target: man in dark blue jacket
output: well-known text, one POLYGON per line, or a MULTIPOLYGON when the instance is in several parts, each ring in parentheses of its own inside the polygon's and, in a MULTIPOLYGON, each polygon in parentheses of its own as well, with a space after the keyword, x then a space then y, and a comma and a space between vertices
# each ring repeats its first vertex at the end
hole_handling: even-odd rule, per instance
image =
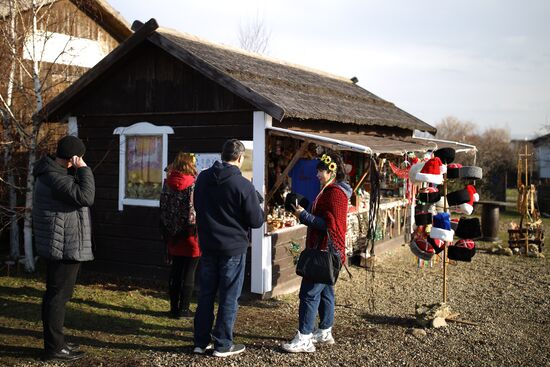
POLYGON ((242 176, 240 169, 244 160, 245 147, 238 139, 230 139, 224 143, 221 156, 222 162, 217 161, 208 169, 200 173, 195 183, 194 196, 194 203, 199 242, 202 253, 200 276, 200 292, 194 322, 194 353, 202 354, 213 346, 209 342, 214 341, 214 356, 223 357, 244 352, 245 346, 241 344, 233 344, 233 330, 238 308, 238 299, 242 290, 247 250, 249 246, 249 228, 260 228, 264 221, 264 213, 260 206, 260 200, 252 183, 242 176), (214 329, 214 300, 219 291, 219 306, 214 329))
POLYGON ((33 220, 33 233, 38 254, 47 262, 46 290, 42 304, 42 317, 44 333, 44 343, 45 353, 42 360, 74 360, 83 357, 84 353, 78 350, 77 345, 66 342, 63 332, 66 303, 71 299, 81 261, 93 261, 89 208, 93 204, 95 196, 95 186, 93 174, 82 158, 85 152, 85 147, 82 141, 74 136, 67 136, 58 141, 56 157, 45 156, 36 163, 33 172, 35 179, 32 214, 33 220))

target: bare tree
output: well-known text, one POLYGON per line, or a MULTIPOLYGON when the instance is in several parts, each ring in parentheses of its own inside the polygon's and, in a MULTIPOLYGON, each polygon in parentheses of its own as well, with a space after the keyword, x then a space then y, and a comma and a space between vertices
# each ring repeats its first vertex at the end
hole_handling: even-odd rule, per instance
POLYGON ((267 29, 264 19, 259 17, 258 12, 254 19, 248 21, 244 24, 240 23, 238 36, 240 47, 248 51, 261 54, 267 53, 269 42, 271 35, 271 31, 267 29))
POLYGON ((55 47, 50 47, 53 38, 63 29, 71 29, 76 18, 73 14, 53 11, 55 1, 47 0, 2 0, 2 5, 9 7, 9 13, 4 19, 0 19, 0 38, 4 56, 0 64, 8 78, 0 87, 0 107, 3 123, 3 127, 4 173, 6 179, 0 176, 1 182, 8 186, 9 194, 8 208, 3 208, 9 213, 11 230, 10 247, 10 256, 18 256, 19 244, 17 222, 20 217, 24 217, 24 233, 25 269, 30 272, 35 270, 35 260, 33 251, 31 210, 34 185, 33 168, 36 161, 37 153, 45 142, 40 136, 42 121, 32 116, 43 107, 44 99, 53 96, 61 90, 73 79, 71 65, 66 59, 70 57, 71 38, 55 39, 55 47), (14 180, 15 175, 26 174, 25 186, 22 190, 26 196, 23 210, 17 209, 17 187, 14 180), (12 160, 16 147, 15 141, 20 153, 26 153, 26 172, 15 172, 12 160))
POLYGON ((473 135, 477 135, 477 128, 475 124, 471 122, 467 121, 462 121, 457 118, 452 116, 448 116, 443 119, 436 125, 437 131, 436 137, 440 139, 450 140, 454 141, 463 142, 467 143, 467 140, 473 135))

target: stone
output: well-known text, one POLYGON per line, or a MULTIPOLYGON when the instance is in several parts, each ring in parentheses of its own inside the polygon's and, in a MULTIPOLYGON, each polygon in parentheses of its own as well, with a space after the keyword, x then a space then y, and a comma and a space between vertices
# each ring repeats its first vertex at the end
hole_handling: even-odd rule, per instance
POLYGON ((441 317, 437 317, 433 319, 431 324, 433 328, 437 328, 446 327, 447 325, 445 318, 441 317))
POLYGON ((513 256, 514 253, 513 253, 512 249, 508 248, 506 248, 505 250, 504 248, 503 254, 506 256, 513 256))
POLYGON ((409 329, 408 333, 412 335, 418 339, 421 339, 427 336, 427 334, 425 330, 424 329, 416 328, 411 328, 413 329, 409 329))

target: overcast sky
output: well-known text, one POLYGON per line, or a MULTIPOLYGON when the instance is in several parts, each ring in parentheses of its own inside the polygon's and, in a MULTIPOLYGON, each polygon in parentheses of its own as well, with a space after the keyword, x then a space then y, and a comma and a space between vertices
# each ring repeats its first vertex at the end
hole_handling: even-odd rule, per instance
POLYGON ((393 103, 433 126, 447 115, 476 123, 481 131, 488 127, 508 128, 514 138, 530 137, 543 133, 542 126, 550 123, 550 0, 377 0, 265 0, 107 0, 130 22, 136 19, 144 21, 154 17, 161 25, 227 45, 238 46, 238 25, 250 23, 258 14, 271 33, 268 49, 269 56, 315 68, 346 77, 357 76, 362 87, 393 103))

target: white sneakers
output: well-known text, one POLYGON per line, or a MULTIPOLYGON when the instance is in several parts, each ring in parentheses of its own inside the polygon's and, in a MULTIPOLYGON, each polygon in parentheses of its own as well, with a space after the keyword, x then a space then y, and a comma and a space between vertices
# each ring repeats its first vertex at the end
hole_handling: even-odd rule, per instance
POLYGON ((313 333, 307 334, 301 334, 298 330, 296 336, 288 343, 282 344, 282 349, 286 351, 292 353, 297 353, 304 352, 308 353, 315 352, 316 348, 313 344, 313 339, 312 341, 313 333))
POLYGON ((214 345, 211 343, 204 348, 197 346, 194 347, 193 352, 193 353, 198 354, 205 354, 206 352, 206 351, 214 349, 214 345))
POLYGON ((313 343, 326 344, 331 345, 335 343, 335 341, 331 333, 332 327, 325 329, 318 329, 314 331, 312 337, 312 341, 313 343))

